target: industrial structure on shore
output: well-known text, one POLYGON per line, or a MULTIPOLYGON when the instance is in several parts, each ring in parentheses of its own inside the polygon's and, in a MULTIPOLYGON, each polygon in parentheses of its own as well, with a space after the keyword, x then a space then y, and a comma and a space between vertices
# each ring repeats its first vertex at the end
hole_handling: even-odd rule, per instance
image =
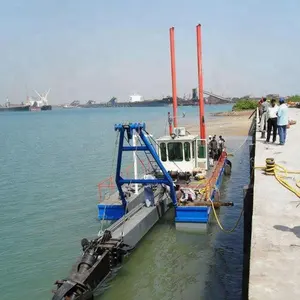
MULTIPOLYGON (((173 102, 173 97, 171 96, 164 97, 161 99, 155 99, 147 100, 141 95, 137 93, 130 95, 128 101, 118 101, 116 97, 112 97, 108 102, 100 103, 96 103, 96 101, 92 100, 87 101, 85 104, 80 104, 79 101, 73 101, 71 104, 67 104, 62 107, 67 108, 73 108, 77 107, 88 108, 113 107, 156 107, 171 106, 173 102)), ((197 106, 199 100, 197 94, 197 90, 195 87, 192 91, 192 96, 183 98, 177 97, 177 102, 178 106, 197 106)), ((203 91, 204 94, 208 95, 208 97, 204 99, 205 104, 211 104, 232 103, 232 99, 223 97, 207 91, 203 91)))

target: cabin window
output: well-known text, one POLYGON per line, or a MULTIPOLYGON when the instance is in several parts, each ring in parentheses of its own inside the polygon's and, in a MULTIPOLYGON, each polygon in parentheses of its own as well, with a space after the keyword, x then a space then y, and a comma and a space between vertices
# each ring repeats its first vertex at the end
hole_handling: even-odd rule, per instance
POLYGON ((185 161, 190 161, 191 159, 190 147, 190 143, 189 142, 185 142, 184 145, 184 151, 185 161))
POLYGON ((168 143, 168 157, 169 161, 183 161, 183 152, 182 143, 176 142, 170 142, 172 143, 168 143))
POLYGON ((199 140, 197 141, 198 151, 198 158, 202 159, 206 158, 206 144, 204 140, 199 140))
POLYGON ((166 145, 165 143, 160 143, 160 157, 163 162, 165 162, 167 160, 166 145))
POLYGON ((193 141, 192 144, 192 157, 194 160, 195 156, 195 141, 193 141))

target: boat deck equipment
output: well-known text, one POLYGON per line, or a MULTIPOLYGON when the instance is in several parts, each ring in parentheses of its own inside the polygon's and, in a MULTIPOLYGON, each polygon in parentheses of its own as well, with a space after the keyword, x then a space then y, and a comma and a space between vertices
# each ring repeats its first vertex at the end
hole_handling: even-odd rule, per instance
MULTIPOLYGON (((121 263, 123 258, 142 238, 155 224, 164 214, 170 204, 177 205, 176 195, 173 180, 163 166, 153 146, 145 133, 145 124, 137 123, 131 124, 119 124, 115 126, 115 130, 119 132, 119 150, 118 154, 115 179, 121 203, 123 214, 120 218, 102 233, 101 236, 91 241, 83 239, 81 243, 83 252, 82 256, 74 266, 70 276, 64 280, 56 281, 57 288, 52 299, 55 300, 70 299, 75 300, 89 300, 93 299, 93 292, 97 286, 101 284, 117 265, 121 263), (124 178, 121 173, 122 157, 123 152, 129 151, 146 151, 160 169, 160 176, 157 178, 153 176, 149 178, 124 178), (128 184, 140 184, 145 187, 140 189, 138 194, 133 196, 132 202, 127 198, 122 186, 128 184), (143 146, 124 146, 125 134, 129 142, 135 133, 143 142, 143 146), (152 197, 154 204, 150 207, 146 207, 142 199, 152 197)), ((114 196, 114 202, 117 200, 114 196)))
POLYGON ((104 231, 100 230, 98 237, 92 240, 83 239, 81 242, 83 254, 74 266, 70 275, 67 279, 56 281, 56 288, 52 300, 91 300, 95 289, 112 273, 113 269, 121 263, 124 256, 128 254, 164 214, 172 204, 175 209, 175 218, 176 228, 182 230, 197 230, 206 228, 212 208, 215 213, 215 207, 232 205, 229 203, 221 203, 218 197, 218 193, 224 174, 230 174, 231 165, 224 148, 217 161, 210 166, 208 156, 208 147, 205 133, 201 46, 201 26, 197 25, 197 32, 198 76, 199 85, 200 137, 187 132, 184 127, 178 127, 177 120, 177 103, 175 61, 174 28, 170 29, 172 83, 173 118, 168 114, 169 126, 169 135, 155 140, 146 130, 145 123, 115 124, 115 130, 118 136, 118 149, 115 180, 111 177, 98 185, 101 202, 98 206, 98 215, 100 220, 109 220, 115 222, 104 231), (124 152, 133 152, 133 158, 134 176, 127 176, 121 170, 124 152), (137 160, 144 166, 148 161, 148 168, 144 167, 143 174, 139 176, 137 160), (143 161, 139 157, 140 152, 144 153, 147 160, 143 161), (123 144, 126 139, 128 145, 123 144))

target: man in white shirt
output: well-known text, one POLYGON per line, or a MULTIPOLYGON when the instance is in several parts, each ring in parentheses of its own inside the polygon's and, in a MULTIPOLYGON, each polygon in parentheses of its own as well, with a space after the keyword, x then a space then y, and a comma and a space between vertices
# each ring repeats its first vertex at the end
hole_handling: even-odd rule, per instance
POLYGON ((286 140, 286 136, 288 121, 288 108, 286 104, 284 102, 284 98, 280 98, 279 101, 280 106, 279 107, 277 114, 277 124, 279 137, 280 141, 280 145, 284 145, 286 140))
POLYGON ((271 132, 273 129, 273 143, 277 142, 276 141, 277 131, 277 117, 278 107, 275 99, 272 99, 271 102, 271 106, 268 107, 267 112, 267 137, 266 142, 268 143, 270 142, 271 132))

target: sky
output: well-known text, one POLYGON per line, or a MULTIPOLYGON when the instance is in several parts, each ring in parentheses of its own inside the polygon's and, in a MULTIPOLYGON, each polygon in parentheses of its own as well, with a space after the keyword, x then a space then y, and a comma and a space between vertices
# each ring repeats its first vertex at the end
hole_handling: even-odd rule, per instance
POLYGON ((201 22, 202 29, 204 89, 220 95, 231 97, 247 95, 261 96, 270 93, 289 95, 300 93, 300 34, 300 0, 184 0, 14 0, 0 0, 0 103, 4 103, 7 96, 11 103, 19 103, 26 100, 27 95, 34 95, 34 89, 41 92, 51 89, 48 99, 51 104, 68 103, 76 99, 83 103, 89 100, 105 102, 114 96, 120 101, 126 101, 131 93, 139 93, 147 99, 164 97, 171 94, 171 82, 169 40, 169 28, 175 26, 176 67, 178 96, 188 95, 197 84, 196 25, 201 22))

